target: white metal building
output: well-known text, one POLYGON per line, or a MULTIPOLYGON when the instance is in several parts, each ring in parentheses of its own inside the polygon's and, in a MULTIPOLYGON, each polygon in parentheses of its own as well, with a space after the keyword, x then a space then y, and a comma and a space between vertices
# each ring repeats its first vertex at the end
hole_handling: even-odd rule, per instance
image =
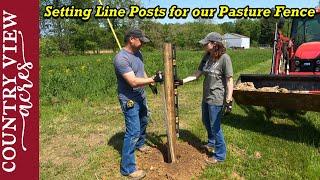
POLYGON ((245 36, 234 33, 227 33, 223 35, 225 42, 226 47, 229 48, 242 48, 246 49, 250 48, 250 38, 245 36))

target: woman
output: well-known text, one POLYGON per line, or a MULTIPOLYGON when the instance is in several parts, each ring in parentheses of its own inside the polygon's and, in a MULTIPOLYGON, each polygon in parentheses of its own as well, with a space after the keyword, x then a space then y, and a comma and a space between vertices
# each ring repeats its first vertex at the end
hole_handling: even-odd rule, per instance
POLYGON ((203 39, 199 43, 203 45, 206 53, 201 62, 197 71, 193 75, 186 78, 182 80, 184 84, 191 81, 198 79, 201 75, 205 76, 203 84, 202 114, 202 119, 205 126, 207 130, 208 136, 208 143, 204 146, 207 149, 214 149, 214 153, 212 157, 206 160, 207 162, 212 164, 224 161, 226 157, 226 147, 224 138, 223 133, 221 127, 221 117, 223 109, 223 105, 228 108, 226 110, 230 113, 232 106, 233 78, 232 79, 233 73, 232 63, 230 57, 226 54, 226 50, 222 43, 222 37, 219 33, 215 32, 211 32, 203 39))

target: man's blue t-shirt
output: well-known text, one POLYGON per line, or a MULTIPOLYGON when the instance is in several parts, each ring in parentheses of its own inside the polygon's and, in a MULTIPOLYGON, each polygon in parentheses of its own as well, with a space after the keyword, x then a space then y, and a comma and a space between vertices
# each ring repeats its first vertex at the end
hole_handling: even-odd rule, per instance
POLYGON ((144 77, 144 65, 142 55, 140 51, 138 51, 133 54, 123 49, 115 56, 113 62, 117 79, 118 87, 118 95, 119 99, 123 101, 127 101, 129 99, 136 101, 144 100, 145 96, 145 92, 143 87, 132 88, 128 83, 123 77, 122 75, 131 71, 133 71, 136 77, 144 77))

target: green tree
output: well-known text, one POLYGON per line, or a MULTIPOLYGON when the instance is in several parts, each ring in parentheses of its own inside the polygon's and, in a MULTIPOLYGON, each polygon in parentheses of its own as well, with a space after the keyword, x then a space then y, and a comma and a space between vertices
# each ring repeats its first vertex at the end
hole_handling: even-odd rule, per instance
MULTIPOLYGON (((41 37, 49 37, 58 45, 59 51, 65 54, 70 54, 76 52, 84 53, 87 50, 93 50, 97 52, 104 48, 111 48, 113 49, 118 48, 106 19, 100 19, 92 18, 85 22, 80 19, 57 18, 53 18, 47 19, 43 18, 43 13, 44 15, 46 5, 52 5, 58 8, 65 6, 72 5, 77 8, 95 8, 96 5, 101 4, 96 0, 41 0, 40 3, 41 14, 40 19, 41 37)), ((127 28, 129 24, 134 24, 135 20, 122 19, 116 18, 118 19, 110 19, 112 24, 118 34, 123 34, 124 30, 123 29, 127 28)), ((134 4, 133 0, 109 0, 107 1, 102 1, 104 5, 108 5, 111 7, 127 7, 132 4, 134 4)), ((120 40, 123 39, 121 35, 120 40)))
MULTIPOLYGON (((260 31, 259 44, 268 44, 272 46, 273 44, 274 34, 276 26, 278 19, 274 18, 273 19, 273 15, 270 15, 272 16, 268 18, 264 18, 260 19, 260 31)), ((274 9, 272 12, 272 14, 274 13, 274 9)))
POLYGON ((220 26, 224 34, 225 33, 232 33, 236 32, 235 29, 235 23, 231 22, 225 22, 220 25, 220 26))
POLYGON ((40 56, 45 57, 51 57, 55 56, 60 55, 60 53, 58 45, 54 40, 55 39, 53 39, 49 37, 42 37, 44 38, 40 38, 40 56))

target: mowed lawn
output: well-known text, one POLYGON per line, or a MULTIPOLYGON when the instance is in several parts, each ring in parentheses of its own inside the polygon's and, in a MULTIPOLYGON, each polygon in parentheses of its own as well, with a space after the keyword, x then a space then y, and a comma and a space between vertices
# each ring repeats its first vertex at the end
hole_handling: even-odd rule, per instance
MULTIPOLYGON (((116 82, 112 62, 114 54, 102 55, 80 56, 41 59, 40 123, 40 179, 123 179, 119 173, 120 149, 122 142, 124 127, 123 118, 116 95, 116 82)), ((235 105, 232 114, 223 119, 222 124, 227 144, 227 159, 224 163, 217 166, 207 166, 199 178, 204 179, 320 179, 320 113, 311 112, 303 113, 287 113, 273 110, 271 118, 267 118, 263 108, 250 106, 235 105)), ((189 83, 179 88, 180 128, 182 133, 180 141, 206 141, 206 132, 201 122, 200 107, 202 92, 202 78, 196 82, 189 83)), ((268 73, 271 61, 271 50, 265 49, 251 49, 249 50, 241 50, 227 51, 232 58, 236 80, 240 73, 268 73)), ((165 137, 165 126, 163 116, 162 94, 154 95, 147 88, 149 107, 151 111, 151 119, 147 130, 150 138, 157 136, 165 137)), ((181 51, 177 50, 178 73, 180 78, 187 76, 196 70, 202 55, 202 51, 181 51)), ((144 52, 147 73, 151 75, 157 70, 163 68, 162 52, 144 52)))

